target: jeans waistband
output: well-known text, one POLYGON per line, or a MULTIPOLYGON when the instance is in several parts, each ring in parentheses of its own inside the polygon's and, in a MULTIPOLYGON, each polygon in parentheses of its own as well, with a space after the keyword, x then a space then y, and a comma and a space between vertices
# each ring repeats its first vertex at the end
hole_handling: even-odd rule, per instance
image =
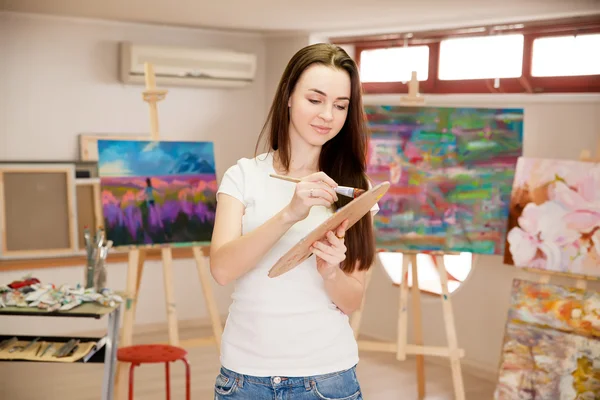
POLYGON ((243 387, 244 382, 248 382, 262 385, 270 387, 284 387, 282 386, 293 387, 303 386, 308 390, 310 390, 313 382, 328 379, 351 371, 356 367, 353 367, 347 370, 320 375, 316 375, 303 377, 292 377, 280 376, 260 377, 240 374, 221 366, 221 373, 226 376, 237 381, 239 387, 243 387))

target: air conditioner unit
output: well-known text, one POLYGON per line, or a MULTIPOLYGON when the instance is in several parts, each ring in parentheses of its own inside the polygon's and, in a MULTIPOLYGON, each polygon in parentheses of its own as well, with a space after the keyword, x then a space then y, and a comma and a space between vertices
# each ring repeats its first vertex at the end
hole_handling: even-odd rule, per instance
POLYGON ((129 42, 120 42, 120 78, 122 82, 132 84, 145 84, 144 64, 147 62, 153 65, 157 86, 184 86, 230 88, 237 88, 246 86, 253 82, 256 71, 257 58, 255 54, 239 52, 228 50, 207 48, 203 49, 143 45, 133 44, 129 42))

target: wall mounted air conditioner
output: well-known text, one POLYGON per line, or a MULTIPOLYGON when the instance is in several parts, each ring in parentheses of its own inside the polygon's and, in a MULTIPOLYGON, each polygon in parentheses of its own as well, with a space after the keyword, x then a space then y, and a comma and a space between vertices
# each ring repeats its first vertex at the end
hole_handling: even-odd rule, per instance
POLYGON ((130 84, 145 84, 144 63, 148 62, 153 65, 157 87, 178 86, 229 88, 237 88, 246 86, 253 82, 256 71, 257 58, 255 54, 239 52, 229 50, 208 48, 202 49, 161 46, 140 45, 127 42, 120 42, 120 78, 122 82, 130 84))

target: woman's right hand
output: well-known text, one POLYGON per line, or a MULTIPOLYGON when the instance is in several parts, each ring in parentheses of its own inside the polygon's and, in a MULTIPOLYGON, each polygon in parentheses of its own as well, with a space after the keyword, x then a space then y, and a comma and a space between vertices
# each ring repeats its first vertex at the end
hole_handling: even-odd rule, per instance
POLYGON ((324 206, 328 207, 338 200, 337 194, 333 189, 338 186, 337 183, 323 172, 318 172, 304 177, 296 185, 295 192, 291 201, 287 206, 287 215, 295 222, 305 219, 309 214, 311 207, 316 206, 324 206))

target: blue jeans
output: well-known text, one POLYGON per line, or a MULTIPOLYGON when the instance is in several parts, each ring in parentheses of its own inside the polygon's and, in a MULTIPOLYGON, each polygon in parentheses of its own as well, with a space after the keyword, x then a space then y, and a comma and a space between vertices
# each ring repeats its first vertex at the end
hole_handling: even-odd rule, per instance
POLYGON ((215 400, 342 400, 363 400, 356 374, 355 367, 343 371, 321 375, 305 377, 257 377, 239 374, 222 367, 215 383, 215 400))

